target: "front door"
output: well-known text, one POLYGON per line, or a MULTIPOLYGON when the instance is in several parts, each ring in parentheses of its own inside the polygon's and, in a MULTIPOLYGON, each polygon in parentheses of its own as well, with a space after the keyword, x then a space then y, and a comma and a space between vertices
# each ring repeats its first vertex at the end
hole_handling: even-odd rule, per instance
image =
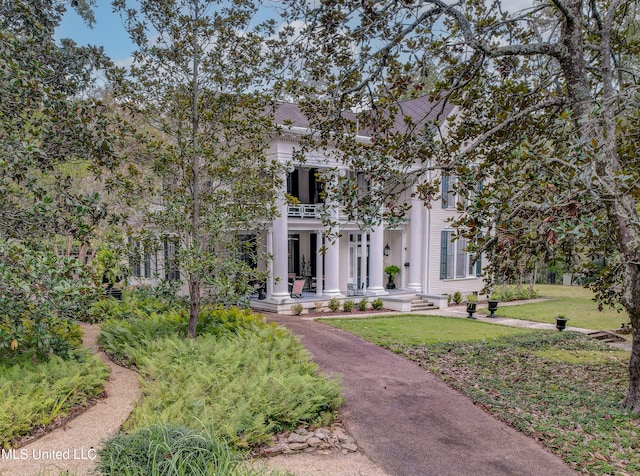
POLYGON ((366 283, 365 287, 368 286, 368 274, 369 262, 368 257, 369 245, 365 242, 369 240, 367 234, 349 234, 349 262, 348 283, 353 284, 358 288, 362 288, 362 283, 366 283))

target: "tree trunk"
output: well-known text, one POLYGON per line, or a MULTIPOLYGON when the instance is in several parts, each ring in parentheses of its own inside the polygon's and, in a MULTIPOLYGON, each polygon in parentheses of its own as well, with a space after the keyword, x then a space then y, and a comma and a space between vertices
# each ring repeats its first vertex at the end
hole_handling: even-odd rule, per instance
POLYGON ((198 278, 192 275, 189 279, 190 314, 189 321, 188 336, 195 339, 196 335, 200 306, 200 283, 198 278))
POLYGON ((624 269, 623 294, 621 302, 628 312, 633 329, 632 351, 629 366, 629 389, 622 403, 628 409, 640 414, 640 251, 637 246, 640 241, 640 228, 635 199, 631 193, 621 189, 616 176, 622 169, 616 143, 615 92, 611 72, 610 33, 615 5, 609 9, 602 25, 600 46, 603 98, 598 105, 591 93, 590 75, 587 70, 583 40, 583 25, 577 19, 581 18, 583 0, 567 0, 564 4, 571 15, 566 17, 562 28, 560 42, 564 48, 564 53, 559 60, 567 86, 567 91, 573 113, 578 139, 588 151, 592 146, 591 171, 597 179, 598 192, 605 207, 617 240, 624 269), (591 112, 597 105, 603 109, 601 118, 594 117, 591 112))
MULTIPOLYGON (((628 312, 632 328, 632 347, 629 365, 629 384, 627 393, 622 403, 625 408, 632 411, 637 414, 640 414, 640 263, 640 257, 636 256, 632 259, 626 256, 624 294, 622 300, 625 307, 628 312)), ((636 237, 639 241, 640 237, 636 237)))

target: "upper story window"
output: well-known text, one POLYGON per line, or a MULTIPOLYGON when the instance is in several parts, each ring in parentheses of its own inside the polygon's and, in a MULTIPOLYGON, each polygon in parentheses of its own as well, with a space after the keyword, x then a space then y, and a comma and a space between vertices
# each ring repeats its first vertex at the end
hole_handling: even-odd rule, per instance
MULTIPOLYGON (((457 177, 448 175, 443 175, 441 178, 441 186, 442 208, 456 208, 457 201, 462 200, 461 195, 457 193, 456 188, 458 181, 457 177)), ((468 192, 467 199, 472 200, 476 194, 483 189, 483 182, 479 181, 476 185, 475 189, 472 189, 468 192)))
POLYGON ((455 176, 443 175, 441 178, 441 184, 442 208, 455 208, 456 203, 457 195, 455 191, 455 184, 457 183, 457 179, 455 176))

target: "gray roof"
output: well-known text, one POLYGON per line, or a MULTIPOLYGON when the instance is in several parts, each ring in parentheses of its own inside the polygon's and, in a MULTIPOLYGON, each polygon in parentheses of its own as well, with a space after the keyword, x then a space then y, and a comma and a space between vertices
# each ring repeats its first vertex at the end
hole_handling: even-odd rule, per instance
MULTIPOLYGON (((394 118, 394 126, 391 132, 405 132, 407 127, 404 117, 410 116, 417 125, 436 121, 441 126, 452 111, 456 107, 449 103, 435 102, 432 101, 426 96, 416 98, 397 102, 398 112, 394 118)), ((309 122, 307 118, 300 109, 298 105, 293 103, 281 103, 276 111, 275 118, 276 123, 281 124, 287 122, 291 125, 297 127, 309 127, 309 122)), ((352 113, 344 113, 350 119, 356 120, 356 114, 352 113)), ((361 135, 370 135, 367 130, 362 130, 361 135)))

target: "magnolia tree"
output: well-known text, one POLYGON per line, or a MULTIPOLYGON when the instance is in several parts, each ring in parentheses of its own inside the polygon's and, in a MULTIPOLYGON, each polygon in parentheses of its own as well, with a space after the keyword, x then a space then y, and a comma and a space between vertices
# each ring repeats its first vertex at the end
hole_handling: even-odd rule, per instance
MULTIPOLYGON (((81 254, 87 250, 98 227, 108 214, 103 201, 90 184, 78 189, 79 170, 84 171, 82 178, 91 181, 89 170, 98 171, 117 163, 116 150, 119 134, 126 126, 99 100, 91 97, 94 73, 98 69, 110 68, 110 62, 97 47, 79 47, 70 40, 55 41, 54 33, 66 8, 65 3, 46 0, 9 0, 0 4, 0 188, 0 353, 3 357, 25 353, 34 353, 43 358, 52 354, 69 355, 71 334, 67 332, 69 319, 81 317, 88 302, 95 297, 95 285, 83 261, 69 258, 73 247, 81 254)), ((78 0, 73 6, 90 24, 93 20, 88 1, 78 0)))
POLYGON ((540 1, 525 10, 508 14, 500 2, 465 0, 453 3, 439 0, 364 2, 360 1, 316 2, 286 1, 290 20, 303 20, 306 29, 296 46, 304 51, 304 66, 315 86, 302 89, 303 105, 317 132, 309 146, 322 147, 333 141, 340 150, 340 156, 355 169, 369 173, 379 185, 372 190, 379 206, 386 205, 389 214, 402 209, 395 201, 400 190, 408 190, 428 201, 437 196, 438 188, 428 179, 431 170, 443 170, 457 177, 455 188, 469 205, 460 205, 459 234, 471 238, 473 250, 493 256, 493 268, 501 257, 532 253, 557 258, 569 250, 589 267, 598 299, 625 307, 633 327, 633 348, 629 365, 630 386, 622 404, 640 414, 640 220, 638 211, 640 169, 635 142, 639 125, 637 79, 637 2, 569 0, 540 1), (405 110, 401 99, 423 97, 430 115, 416 116, 405 110), (360 144, 348 134, 366 128, 372 143, 360 144), (422 78, 435 72, 436 85, 428 91, 422 78), (362 112, 350 121, 341 111, 356 109, 362 112), (444 115, 449 115, 445 128, 437 127, 444 115))
POLYGON ((275 199, 281 184, 281 170, 268 154, 269 138, 276 132, 272 122, 276 95, 271 86, 280 61, 276 53, 279 47, 273 21, 256 19, 257 7, 253 2, 235 2, 195 0, 153 0, 127 3, 123 0, 113 3, 125 18, 125 25, 137 48, 129 74, 113 86, 117 100, 155 132, 143 151, 146 165, 132 167, 132 173, 147 176, 151 170, 153 187, 140 221, 141 229, 166 240, 175 251, 168 264, 188 285, 190 308, 189 335, 194 338, 200 307, 208 300, 226 305, 237 304, 254 290, 250 283, 259 283, 263 278, 256 266, 260 245, 256 240, 276 212, 275 199))

